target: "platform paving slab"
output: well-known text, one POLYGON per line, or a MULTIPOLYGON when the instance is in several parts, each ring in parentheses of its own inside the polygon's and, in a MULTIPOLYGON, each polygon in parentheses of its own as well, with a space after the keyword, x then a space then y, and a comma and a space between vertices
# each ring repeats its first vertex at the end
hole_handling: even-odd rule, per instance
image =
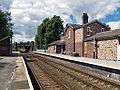
POLYGON ((29 87, 31 87, 31 83, 29 79, 28 81, 29 76, 25 73, 27 73, 26 68, 24 64, 23 58, 21 57, 0 57, 0 90, 30 90, 34 89, 29 87))
POLYGON ((69 55, 57 54, 51 53, 47 53, 39 51, 34 51, 34 53, 39 53, 48 55, 60 58, 66 59, 71 61, 75 61, 85 63, 98 66, 103 67, 109 68, 113 69, 120 70, 120 61, 104 60, 96 59, 95 59, 83 57, 74 57, 69 55))

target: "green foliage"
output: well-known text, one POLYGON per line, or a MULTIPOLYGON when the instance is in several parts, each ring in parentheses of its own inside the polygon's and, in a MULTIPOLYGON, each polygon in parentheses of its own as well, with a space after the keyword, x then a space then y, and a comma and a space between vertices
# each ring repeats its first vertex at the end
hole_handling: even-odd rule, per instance
POLYGON ((10 17, 11 14, 7 12, 2 12, 4 11, 0 10, 0 38, 2 38, 6 36, 11 36, 11 38, 13 34, 12 29, 13 24, 11 22, 11 15, 10 17))
POLYGON ((79 53, 73 52, 71 52, 68 54, 75 57, 79 57, 79 53))
POLYGON ((17 50, 21 53, 25 53, 25 49, 24 48, 20 48, 17 50))
POLYGON ((48 48, 48 44, 52 42, 60 39, 60 35, 62 31, 63 33, 63 22, 60 17, 61 16, 58 16, 54 15, 51 19, 49 18, 45 18, 42 23, 38 26, 36 38, 35 36, 35 43, 37 47, 38 48, 43 49, 47 49, 48 48))
POLYGON ((107 30, 111 30, 111 27, 110 26, 105 24, 106 23, 103 23, 104 27, 105 25, 107 30))

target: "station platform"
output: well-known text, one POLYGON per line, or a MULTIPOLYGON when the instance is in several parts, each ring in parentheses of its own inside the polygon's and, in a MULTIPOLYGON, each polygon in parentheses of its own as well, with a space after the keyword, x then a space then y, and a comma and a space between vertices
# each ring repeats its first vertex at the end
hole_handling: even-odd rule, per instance
POLYGON ((107 68, 108 70, 111 69, 112 71, 116 71, 114 70, 119 71, 120 69, 120 61, 116 61, 106 60, 95 59, 83 57, 75 57, 67 55, 59 54, 46 53, 44 52, 38 51, 34 51, 34 53, 38 53, 50 56, 58 58, 65 59, 71 61, 80 62, 78 63, 83 63, 96 66, 104 68, 107 68))
POLYGON ((26 65, 25 64, 24 59, 21 57, 0 57, 0 86, 1 90, 34 90, 29 76, 26 65))

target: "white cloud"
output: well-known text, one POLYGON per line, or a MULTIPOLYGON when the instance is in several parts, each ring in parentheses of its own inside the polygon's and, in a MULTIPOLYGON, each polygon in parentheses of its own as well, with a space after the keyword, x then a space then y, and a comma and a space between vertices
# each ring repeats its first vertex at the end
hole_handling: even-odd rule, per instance
POLYGON ((30 18, 25 16, 23 19, 23 21, 27 22, 31 20, 30 18))
POLYGON ((12 0, 0 0, 0 9, 6 11, 8 11, 12 2, 12 0))
POLYGON ((25 35, 18 34, 14 34, 13 37, 14 41, 13 42, 17 41, 20 42, 33 41, 34 41, 34 37, 32 38, 28 38, 22 37, 25 35), (22 39, 21 40, 21 38, 22 38, 22 39))
POLYGON ((107 23, 111 28, 111 30, 120 29, 120 21, 115 21, 107 23))
MULTIPOLYGON (((21 41, 24 38, 34 38, 36 30, 38 24, 40 24, 42 20, 46 17, 50 17, 54 15, 60 15, 63 20, 64 20, 64 24, 72 22, 71 21, 69 16, 72 15, 76 16, 78 24, 79 23, 81 23, 81 16, 83 12, 87 12, 89 14, 90 18, 90 20, 95 19, 105 18, 107 15, 112 14, 116 11, 119 6, 120 8, 120 0, 13 0, 13 2, 10 9, 12 16, 14 24, 15 22, 15 27, 18 28, 14 31, 23 32, 26 34, 21 37, 21 41), (24 25, 25 26, 20 26, 20 25, 24 25)), ((17 41, 19 41, 18 39, 17 41)))

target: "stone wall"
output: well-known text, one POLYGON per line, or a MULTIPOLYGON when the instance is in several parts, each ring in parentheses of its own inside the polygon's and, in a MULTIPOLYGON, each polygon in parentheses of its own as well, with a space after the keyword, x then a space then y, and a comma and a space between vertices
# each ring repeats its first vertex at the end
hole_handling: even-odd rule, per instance
POLYGON ((117 46, 118 40, 116 39, 113 40, 101 41, 98 42, 98 58, 101 59, 113 60, 117 60, 117 46))

